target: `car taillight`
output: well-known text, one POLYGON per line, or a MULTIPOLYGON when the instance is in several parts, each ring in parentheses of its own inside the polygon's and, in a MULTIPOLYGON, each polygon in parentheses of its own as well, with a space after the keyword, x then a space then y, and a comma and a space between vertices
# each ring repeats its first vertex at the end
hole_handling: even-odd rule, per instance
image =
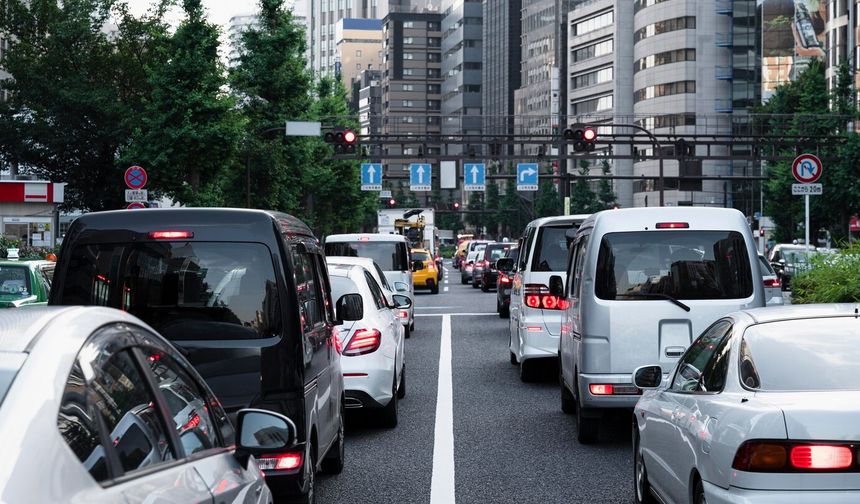
POLYGON ((684 229, 689 228, 689 223, 685 222, 660 222, 655 225, 656 229, 684 229))
POLYGON ((396 315, 398 319, 404 319, 408 318, 408 314, 409 315, 407 310, 399 310, 396 315))
POLYGON ((554 310, 564 310, 568 308, 569 304, 566 299, 550 295, 548 286, 540 284, 526 284, 524 288, 525 302, 528 307, 537 309, 554 310))
POLYGON ((589 390, 592 395, 613 395, 613 385, 609 384, 589 384, 589 390))
POLYGON ((183 432, 189 430, 197 428, 200 424, 201 419, 198 414, 194 413, 191 417, 186 424, 184 424, 180 430, 183 432))
POLYGON ((361 329, 355 332, 349 343, 343 351, 343 355, 348 356, 356 356, 363 355, 374 352, 380 347, 381 341, 381 333, 375 329, 361 329))
POLYGON ((265 455, 260 457, 257 461, 260 468, 264 470, 283 470, 292 471, 298 469, 302 466, 303 458, 303 454, 299 452, 274 455, 265 455))
POLYGON ((781 284, 778 278, 773 278, 775 279, 767 279, 763 281, 764 285, 764 287, 768 287, 773 288, 781 287, 781 284))
POLYGON ((742 444, 737 451, 732 465, 733 469, 749 472, 860 472, 860 465, 857 460, 858 444, 831 444, 769 440, 749 441, 742 444))
POLYGON ((163 240, 189 239, 194 237, 194 233, 189 231, 153 231, 148 234, 150 239, 163 240))
POLYGON ((507 284, 511 283, 511 278, 503 274, 499 276, 499 283, 503 284, 507 284))
POLYGON ((435 263, 431 261, 429 262, 428 262, 426 267, 427 267, 428 270, 435 270, 436 268, 435 263))

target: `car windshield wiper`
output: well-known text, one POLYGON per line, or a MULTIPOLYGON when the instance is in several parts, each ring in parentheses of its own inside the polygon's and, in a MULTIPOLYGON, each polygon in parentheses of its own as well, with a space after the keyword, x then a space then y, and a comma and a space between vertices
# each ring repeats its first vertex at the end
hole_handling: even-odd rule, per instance
POLYGON ((677 299, 673 297, 666 294, 656 293, 633 293, 631 294, 616 294, 616 297, 634 298, 655 299, 664 299, 669 301, 683 309, 688 312, 690 312, 691 308, 677 299))

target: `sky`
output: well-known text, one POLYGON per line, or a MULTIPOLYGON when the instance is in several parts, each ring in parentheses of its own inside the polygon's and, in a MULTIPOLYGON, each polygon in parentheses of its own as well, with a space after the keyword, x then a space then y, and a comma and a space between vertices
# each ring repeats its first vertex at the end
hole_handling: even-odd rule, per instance
MULTIPOLYGON (((203 4, 209 14, 209 19, 221 26, 226 26, 232 16, 239 14, 246 14, 258 11, 258 0, 203 0, 203 4)), ((133 13, 138 14, 144 13, 153 4, 153 0, 127 0, 128 3, 133 13)), ((169 19, 173 22, 181 16, 178 14, 172 14, 169 19)), ((287 0, 289 6, 293 1, 287 0)))

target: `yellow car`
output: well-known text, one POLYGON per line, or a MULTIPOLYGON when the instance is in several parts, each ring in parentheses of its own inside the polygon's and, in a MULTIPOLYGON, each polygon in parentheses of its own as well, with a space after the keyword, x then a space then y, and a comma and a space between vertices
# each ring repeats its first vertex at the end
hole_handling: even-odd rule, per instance
POLYGON ((413 286, 415 290, 422 289, 429 289, 432 294, 438 294, 439 290, 437 267, 433 258, 427 250, 423 249, 411 249, 413 277, 413 286))

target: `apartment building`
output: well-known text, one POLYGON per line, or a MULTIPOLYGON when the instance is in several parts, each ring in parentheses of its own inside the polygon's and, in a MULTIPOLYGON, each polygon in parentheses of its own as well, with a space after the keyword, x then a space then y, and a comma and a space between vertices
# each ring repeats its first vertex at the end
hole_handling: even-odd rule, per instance
POLYGON ((481 87, 481 107, 484 117, 483 132, 488 135, 514 134, 514 91, 520 87, 520 75, 521 53, 520 49, 522 0, 482 0, 482 55, 483 63, 481 87))
POLYGON ((377 69, 381 68, 383 54, 382 35, 382 19, 358 19, 346 18, 338 21, 336 31, 336 75, 340 75, 342 83, 346 89, 351 89, 353 83, 364 69, 377 69))
MULTIPOLYGON (((442 5, 443 10, 441 47, 443 80, 441 109, 442 115, 442 133, 453 135, 481 135, 483 126, 482 115, 482 71, 483 67, 482 40, 482 24, 483 10, 481 0, 443 0, 442 5)), ((461 145, 449 147, 448 154, 459 154, 464 151, 461 145)), ((470 152, 481 153, 481 144, 465 147, 470 152)))

